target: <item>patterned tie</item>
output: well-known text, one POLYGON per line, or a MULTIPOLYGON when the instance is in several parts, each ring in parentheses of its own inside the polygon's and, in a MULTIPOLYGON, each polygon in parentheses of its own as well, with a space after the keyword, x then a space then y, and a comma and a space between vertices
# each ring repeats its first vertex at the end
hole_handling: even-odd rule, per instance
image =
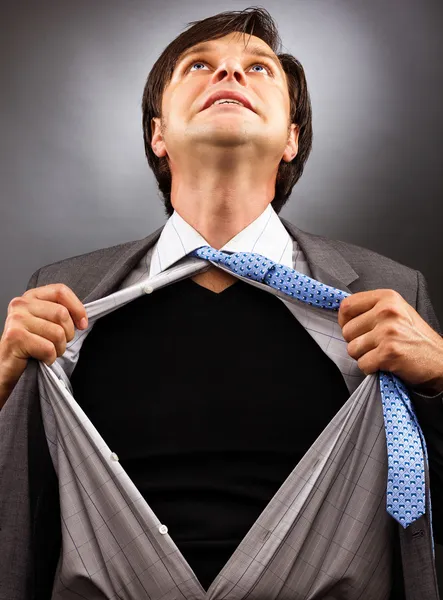
MULTIPOLYGON (((425 441, 406 388, 399 378, 389 372, 379 371, 379 377, 387 444, 388 468, 387 497, 387 512, 405 528, 425 513, 425 483, 424 464, 428 459, 425 441)), ((313 306, 338 311, 342 300, 350 294, 320 282, 286 266, 272 261, 259 254, 238 252, 231 254, 217 250, 209 246, 202 246, 189 254, 225 266, 239 276, 266 284, 288 295, 313 306)))

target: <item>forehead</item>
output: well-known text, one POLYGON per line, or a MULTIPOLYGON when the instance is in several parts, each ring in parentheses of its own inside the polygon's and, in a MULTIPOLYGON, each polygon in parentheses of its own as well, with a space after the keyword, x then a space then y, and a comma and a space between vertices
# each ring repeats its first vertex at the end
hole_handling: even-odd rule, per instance
POLYGON ((205 41, 194 45, 181 53, 176 63, 177 66, 188 56, 201 52, 213 52, 222 51, 228 47, 233 48, 238 48, 241 53, 245 55, 261 57, 266 57, 273 61, 280 70, 282 70, 281 64, 277 56, 268 45, 261 38, 240 32, 234 32, 215 40, 205 41))

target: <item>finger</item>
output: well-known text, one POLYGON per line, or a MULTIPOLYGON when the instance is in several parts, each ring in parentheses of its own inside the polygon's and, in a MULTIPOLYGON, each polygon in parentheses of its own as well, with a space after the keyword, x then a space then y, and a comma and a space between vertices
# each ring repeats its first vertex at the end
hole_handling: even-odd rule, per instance
MULTIPOLYGON (((32 316, 26 324, 30 327, 25 327, 26 331, 52 343, 55 349, 56 356, 54 358, 54 361, 57 356, 62 356, 66 349, 67 343, 66 332, 64 328, 60 325, 51 321, 32 316)), ((71 328, 73 329, 72 319, 68 317, 71 322, 71 328)))
POLYGON ((80 300, 70 288, 64 284, 51 284, 37 288, 33 288, 25 292, 22 296, 30 296, 42 300, 52 301, 61 304, 67 308, 72 318, 75 325, 78 329, 82 329, 80 322, 82 318, 88 319, 85 307, 80 300))
POLYGON ((19 326, 24 326, 28 330, 44 337, 44 322, 50 322, 59 325, 64 329, 65 337, 66 341, 70 341, 74 338, 75 332, 75 326, 68 309, 61 304, 54 302, 32 298, 18 297, 11 301, 7 319, 6 318, 5 328, 12 327, 15 323, 19 326))
MULTIPOLYGON (((18 368, 15 359, 19 359, 26 360, 30 357, 35 358, 44 362, 49 365, 53 363, 58 355, 64 354, 63 343, 60 343, 61 336, 51 332, 51 336, 58 339, 54 345, 53 341, 22 328, 10 328, 7 332, 2 340, 6 349, 5 354, 7 357, 2 367, 8 368, 8 363, 14 363, 14 369, 18 368)), ((53 325, 59 329, 61 327, 53 325)), ((49 322, 44 323, 51 325, 49 322)))

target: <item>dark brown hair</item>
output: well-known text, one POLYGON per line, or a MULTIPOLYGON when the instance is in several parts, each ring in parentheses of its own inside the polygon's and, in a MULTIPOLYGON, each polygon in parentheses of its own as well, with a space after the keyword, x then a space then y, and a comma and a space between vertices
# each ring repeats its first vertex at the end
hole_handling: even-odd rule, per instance
POLYGON ((182 33, 167 46, 154 65, 150 72, 144 88, 142 102, 142 120, 145 151, 148 162, 157 180, 159 189, 163 197, 167 216, 172 215, 174 209, 171 203, 171 183, 172 179, 167 157, 157 157, 151 147, 152 134, 150 121, 154 117, 162 117, 161 111, 163 91, 169 82, 179 58, 184 51, 200 42, 214 40, 234 32, 254 35, 262 39, 278 57, 287 78, 290 103, 289 135, 291 122, 299 125, 298 153, 292 161, 287 163, 282 159, 277 173, 274 198, 272 202, 273 209, 278 213, 289 198, 293 187, 301 176, 312 147, 312 109, 303 67, 297 59, 290 54, 281 53, 281 40, 275 24, 270 14, 264 8, 250 7, 241 11, 223 12, 202 20, 188 23, 189 28, 182 33))

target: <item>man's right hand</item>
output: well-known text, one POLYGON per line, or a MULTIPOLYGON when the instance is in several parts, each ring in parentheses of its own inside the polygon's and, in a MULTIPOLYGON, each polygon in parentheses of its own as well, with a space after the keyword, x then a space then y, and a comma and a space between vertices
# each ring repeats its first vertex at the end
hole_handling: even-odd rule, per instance
POLYGON ((30 289, 25 292, 22 296, 13 298, 8 306, 8 312, 3 333, 0 339, 0 410, 5 403, 23 372, 30 357, 40 360, 50 365, 65 352, 67 343, 74 338, 75 328, 84 330, 87 326, 87 315, 84 305, 69 287, 64 284, 57 283, 30 289), (86 324, 81 326, 82 317, 86 319, 86 324))

